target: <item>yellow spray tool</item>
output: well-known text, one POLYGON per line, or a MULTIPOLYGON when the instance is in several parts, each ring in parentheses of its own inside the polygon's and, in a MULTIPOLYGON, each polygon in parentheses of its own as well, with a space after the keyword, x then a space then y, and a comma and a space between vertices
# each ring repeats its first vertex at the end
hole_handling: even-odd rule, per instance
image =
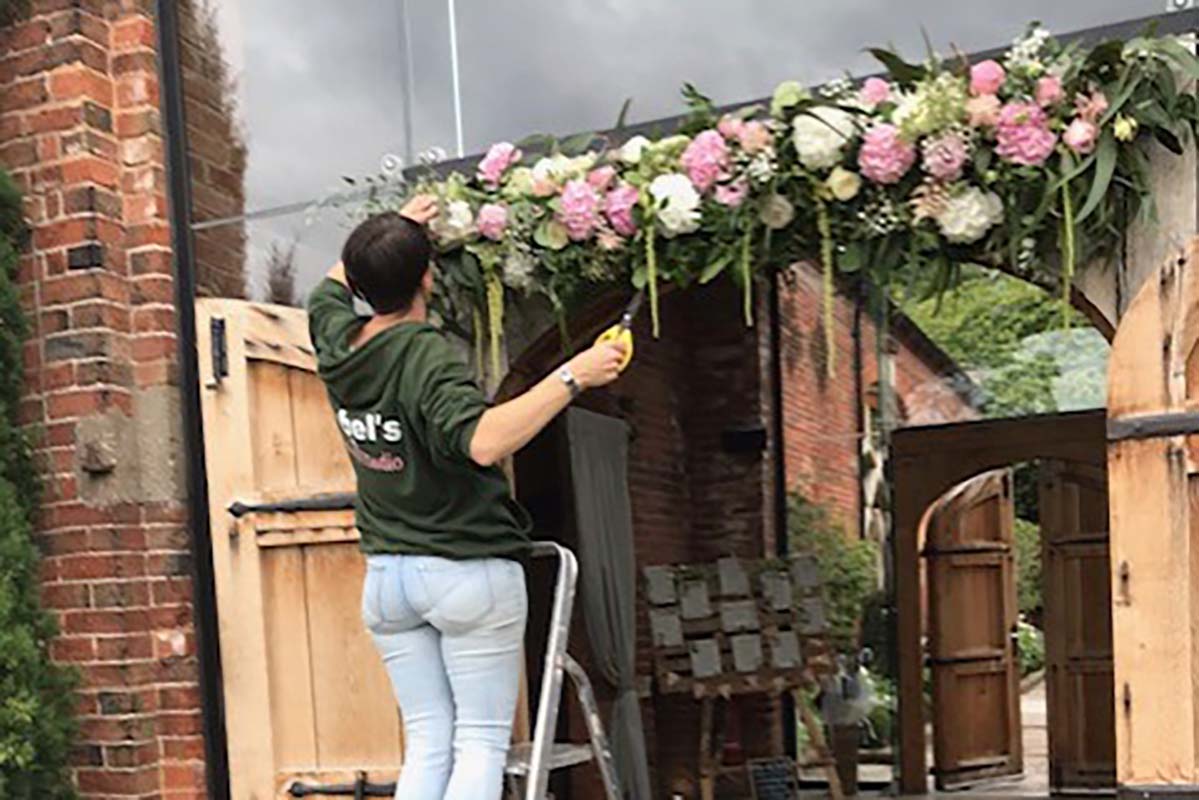
POLYGON ((611 343, 622 343, 626 350, 620 367, 622 372, 632 360, 634 349, 634 340, 631 328, 632 323, 644 299, 644 290, 639 290, 634 296, 626 308, 619 322, 606 330, 597 338, 596 344, 611 343))

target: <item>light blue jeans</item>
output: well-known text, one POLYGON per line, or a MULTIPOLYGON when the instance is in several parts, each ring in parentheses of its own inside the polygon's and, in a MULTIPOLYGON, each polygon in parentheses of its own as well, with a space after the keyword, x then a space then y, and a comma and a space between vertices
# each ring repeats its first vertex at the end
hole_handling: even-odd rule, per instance
POLYGON ((522 646, 527 614, 527 600, 524 571, 520 563, 499 559, 452 560, 419 556, 368 556, 361 613, 387 669, 403 719, 406 750, 395 797, 401 800, 498 800, 502 792, 504 770, 518 694, 522 646))

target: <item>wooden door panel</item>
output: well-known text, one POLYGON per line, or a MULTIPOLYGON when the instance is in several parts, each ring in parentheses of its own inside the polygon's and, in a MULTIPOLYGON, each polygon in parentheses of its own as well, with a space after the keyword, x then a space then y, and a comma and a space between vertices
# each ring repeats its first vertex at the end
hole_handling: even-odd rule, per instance
POLYGON ((1112 651, 1111 580, 1105 466, 1068 462, 1046 462, 1041 465, 1040 498, 1043 561, 1050 781, 1056 791, 1084 790, 1115 786, 1115 698, 1112 651))
POLYGON ((934 748, 937 784, 942 789, 961 787, 988 778, 1017 774, 1024 768, 1020 724, 1019 679, 1012 634, 1017 619, 1013 551, 1013 505, 1009 473, 990 473, 966 483, 939 501, 929 519, 925 552, 928 566, 929 606, 929 657, 933 680, 934 748))

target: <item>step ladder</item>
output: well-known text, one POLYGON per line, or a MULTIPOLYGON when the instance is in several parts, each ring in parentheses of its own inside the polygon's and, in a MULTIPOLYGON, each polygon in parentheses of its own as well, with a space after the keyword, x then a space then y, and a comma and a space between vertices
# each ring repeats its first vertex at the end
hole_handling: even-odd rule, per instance
POLYGON ((567 651, 570 629, 578 579, 578 562, 573 552, 554 542, 535 542, 531 551, 534 558, 553 558, 558 562, 548 640, 532 741, 513 746, 509 754, 506 772, 507 800, 547 800, 549 775, 553 771, 572 767, 594 761, 602 778, 606 800, 621 800, 620 790, 612 755, 589 677, 567 651), (589 738, 586 744, 554 742, 564 681, 568 676, 583 712, 589 738))

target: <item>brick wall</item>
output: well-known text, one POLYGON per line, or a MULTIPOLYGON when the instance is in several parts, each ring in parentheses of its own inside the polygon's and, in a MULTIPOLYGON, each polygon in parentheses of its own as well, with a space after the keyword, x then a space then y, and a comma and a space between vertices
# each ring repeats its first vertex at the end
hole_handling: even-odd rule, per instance
POLYGON ((59 618, 62 634, 53 644, 54 656, 81 668, 79 707, 82 733, 75 758, 76 777, 83 797, 201 797, 204 778, 189 556, 181 478, 175 320, 152 2, 129 0, 33 0, 29 16, 0 33, 0 162, 14 173, 25 194, 33 241, 20 266, 20 285, 35 332, 25 354, 29 392, 21 413, 36 433, 46 492, 38 533, 44 552, 44 600, 59 618))

